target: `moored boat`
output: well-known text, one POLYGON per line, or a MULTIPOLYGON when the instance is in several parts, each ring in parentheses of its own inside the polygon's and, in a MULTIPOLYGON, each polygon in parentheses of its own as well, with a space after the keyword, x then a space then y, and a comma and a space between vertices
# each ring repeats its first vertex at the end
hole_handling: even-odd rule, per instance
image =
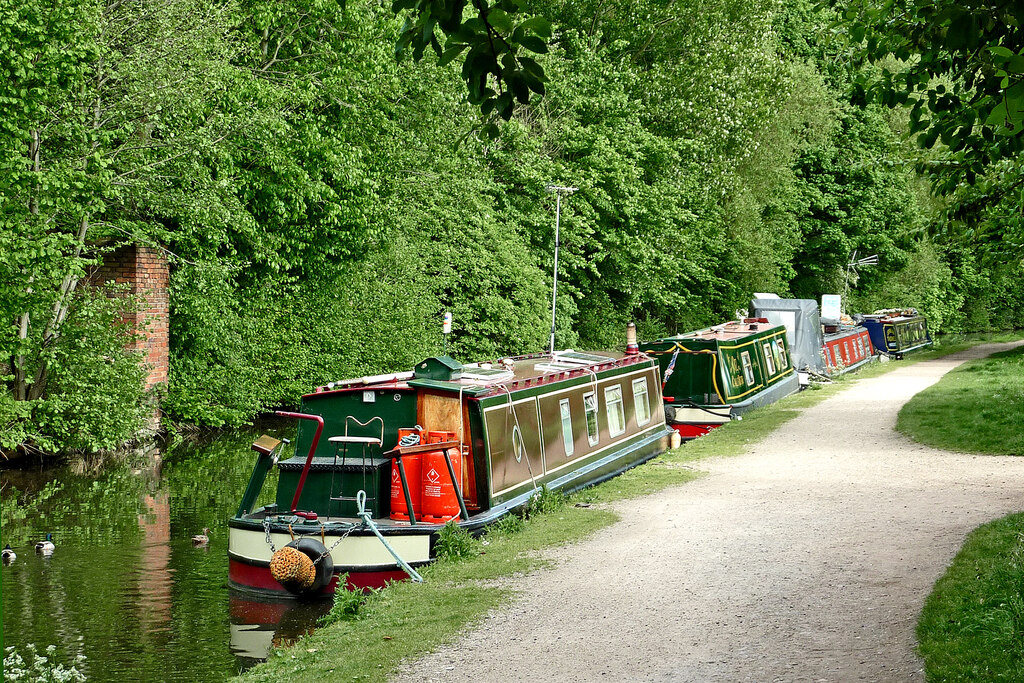
POLYGON ((881 353, 897 358, 902 358, 904 354, 930 346, 933 342, 928 331, 926 318, 912 308, 904 309, 888 309, 876 311, 872 314, 864 315, 862 323, 868 330, 875 349, 881 353))
POLYGON ((765 317, 772 322, 785 325, 794 365, 799 372, 833 376, 856 369, 869 362, 875 357, 867 328, 859 325, 850 317, 835 311, 832 318, 822 320, 816 301, 809 299, 783 299, 768 295, 751 301, 751 310, 755 316, 765 317))
POLYGON ((667 447, 671 432, 665 424, 657 362, 640 353, 582 353, 569 350, 503 359, 492 364, 462 365, 448 357, 426 359, 411 372, 331 383, 303 397, 300 413, 280 413, 300 420, 294 457, 277 462, 281 444, 264 436, 252 446, 260 455, 236 515, 229 522, 229 580, 233 588, 285 596, 332 593, 344 573, 351 588, 377 587, 415 573, 415 568, 430 563, 438 533, 450 519, 471 533, 526 504, 541 487, 568 492, 599 482, 654 456, 667 447), (275 503, 255 506, 268 471, 276 464, 279 472, 275 503))
POLYGON ((825 325, 822 347, 829 375, 842 374, 858 368, 871 361, 875 356, 868 329, 860 325, 846 324, 838 325, 825 325))
POLYGON ((754 408, 774 402, 798 389, 798 380, 791 361, 784 326, 771 324, 765 318, 746 318, 697 331, 640 344, 641 351, 657 359, 662 373, 662 385, 667 423, 685 439, 696 438, 754 408))

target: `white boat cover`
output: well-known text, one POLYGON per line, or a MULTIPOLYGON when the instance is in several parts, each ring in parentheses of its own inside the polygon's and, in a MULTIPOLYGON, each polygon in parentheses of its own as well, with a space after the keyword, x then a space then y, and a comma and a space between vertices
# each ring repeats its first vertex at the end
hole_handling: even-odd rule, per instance
POLYGON ((751 313, 753 317, 767 318, 771 323, 785 325, 787 332, 787 337, 794 366, 799 371, 809 371, 820 374, 826 374, 826 367, 822 352, 823 339, 817 302, 809 299, 758 298, 751 301, 751 313))

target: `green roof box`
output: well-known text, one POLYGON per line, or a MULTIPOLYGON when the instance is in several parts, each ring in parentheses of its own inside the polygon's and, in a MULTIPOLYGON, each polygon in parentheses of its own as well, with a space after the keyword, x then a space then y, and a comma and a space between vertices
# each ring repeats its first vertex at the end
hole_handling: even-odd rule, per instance
POLYGON ((459 362, 448 356, 442 356, 428 358, 417 364, 414 370, 415 379, 427 379, 449 381, 460 380, 462 373, 462 366, 459 362))

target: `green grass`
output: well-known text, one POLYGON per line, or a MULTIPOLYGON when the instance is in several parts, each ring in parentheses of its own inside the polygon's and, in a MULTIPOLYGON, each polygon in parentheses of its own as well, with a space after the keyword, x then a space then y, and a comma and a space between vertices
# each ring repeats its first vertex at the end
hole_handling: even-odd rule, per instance
POLYGON ((987 524, 972 532, 950 567, 938 582, 925 604, 917 629, 919 649, 925 660, 926 680, 932 683, 995 681, 1024 681, 1024 544, 1024 513, 1018 513, 987 524))
MULTIPOLYGON (((919 651, 924 659, 927 682, 1024 681, 1024 513, 1017 513, 984 525, 974 531, 927 599, 917 627, 919 651)), ((900 412, 897 428, 920 442, 940 449, 991 454, 1024 455, 1024 425, 1019 424, 1024 404, 1024 347, 966 363, 943 377, 938 383, 913 397, 900 412)), ((1001 335, 984 341, 1009 341, 1020 336, 1001 335)))
POLYGON ((241 681, 321 682, 327 680, 386 681, 402 660, 419 656, 453 640, 492 609, 510 601, 514 593, 500 579, 533 572, 549 565, 540 552, 547 547, 578 541, 620 519, 606 504, 619 500, 632 499, 686 483, 703 475, 697 464, 707 457, 740 455, 784 423, 861 378, 877 376, 895 368, 958 351, 971 345, 971 340, 958 339, 935 350, 915 354, 898 363, 875 363, 829 385, 807 390, 745 415, 742 421, 731 422, 701 438, 659 456, 604 483, 566 498, 548 493, 534 505, 526 520, 510 516, 495 526, 468 559, 462 546, 451 560, 440 561, 422 571, 424 584, 398 583, 370 596, 354 619, 346 619, 320 629, 293 647, 274 650, 268 661, 245 674, 241 681))
POLYGON ((901 410, 897 422, 897 429, 923 444, 944 450, 1005 455, 1024 455, 1024 370, 1024 348, 1018 348, 965 364, 945 375, 938 383, 914 396, 901 410))

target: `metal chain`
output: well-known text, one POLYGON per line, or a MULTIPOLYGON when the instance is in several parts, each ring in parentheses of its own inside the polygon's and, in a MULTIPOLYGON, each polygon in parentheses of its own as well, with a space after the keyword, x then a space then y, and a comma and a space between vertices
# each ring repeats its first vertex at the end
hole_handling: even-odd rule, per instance
POLYGON ((274 544, 272 540, 270 528, 270 521, 269 517, 265 517, 263 521, 263 526, 265 533, 265 539, 271 550, 271 554, 275 553, 276 549, 274 544))
MULTIPOLYGON (((353 532, 356 527, 356 524, 349 524, 348 528, 335 542, 331 547, 326 549, 317 559, 313 564, 319 564, 326 556, 330 555, 335 548, 346 538, 353 532)), ((322 531, 323 527, 321 527, 322 531)))
MULTIPOLYGON (((323 552, 314 560, 314 564, 319 564, 326 556, 330 555, 335 548, 353 532, 358 525, 354 524, 348 524, 348 528, 332 545, 323 552)), ((276 548, 273 542, 271 532, 271 523, 269 518, 264 518, 263 525, 266 543, 270 546, 271 554, 276 553, 276 548)), ((323 533, 325 527, 321 524, 321 533, 323 533)))

